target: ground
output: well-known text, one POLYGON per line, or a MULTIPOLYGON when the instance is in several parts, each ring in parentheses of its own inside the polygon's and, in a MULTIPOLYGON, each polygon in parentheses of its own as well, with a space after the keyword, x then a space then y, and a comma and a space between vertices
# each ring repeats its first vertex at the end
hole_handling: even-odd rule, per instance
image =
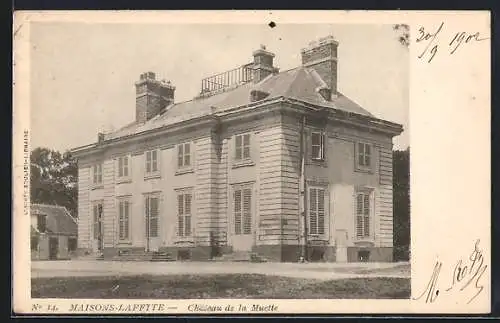
POLYGON ((161 299, 210 298, 282 298, 410 298, 409 263, 365 263, 361 264, 315 263, 302 264, 280 263, 253 263, 177 262, 163 263, 141 262, 73 261, 55 261, 51 262, 32 262, 32 297, 37 298, 51 297, 58 298, 132 298, 161 299))

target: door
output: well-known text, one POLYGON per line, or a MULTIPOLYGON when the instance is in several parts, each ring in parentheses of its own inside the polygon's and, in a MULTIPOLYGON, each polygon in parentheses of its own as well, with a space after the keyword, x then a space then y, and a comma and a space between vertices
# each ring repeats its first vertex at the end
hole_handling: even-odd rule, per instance
POLYGON ((337 230, 336 233, 336 262, 347 262, 347 231, 345 230, 337 230))
POLYGON ((59 247, 58 238, 56 237, 50 237, 49 242, 49 259, 54 260, 58 258, 58 251, 59 247))
POLYGON ((94 246, 94 251, 101 252, 102 252, 103 248, 103 204, 101 203, 95 203, 93 206, 93 233, 94 241, 93 248, 94 246))
POLYGON ((146 241, 145 250, 149 252, 150 251, 157 251, 160 245, 159 222, 159 196, 155 195, 150 195, 145 197, 145 202, 144 204, 145 208, 144 212, 145 216, 145 227, 146 241))
POLYGON ((234 187, 233 198, 232 230, 233 232, 233 249, 236 251, 251 251, 252 247, 254 244, 254 227, 252 201, 253 199, 251 186, 238 186, 234 187))

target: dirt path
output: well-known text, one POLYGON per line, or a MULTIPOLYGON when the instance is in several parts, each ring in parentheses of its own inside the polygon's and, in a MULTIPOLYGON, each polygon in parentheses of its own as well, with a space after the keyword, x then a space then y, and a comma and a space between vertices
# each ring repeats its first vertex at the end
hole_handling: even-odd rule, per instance
POLYGON ((74 260, 76 261, 44 261, 32 262, 32 278, 43 277, 105 276, 115 275, 124 276, 147 274, 154 275, 195 274, 197 275, 214 274, 253 274, 276 275, 287 277, 317 279, 325 280, 368 277, 391 277, 408 278, 410 274, 410 265, 406 263, 348 263, 344 264, 334 263, 309 263, 305 264, 291 263, 257 263, 235 262, 231 263, 223 262, 170 262, 166 263, 156 262, 122 262, 74 260))

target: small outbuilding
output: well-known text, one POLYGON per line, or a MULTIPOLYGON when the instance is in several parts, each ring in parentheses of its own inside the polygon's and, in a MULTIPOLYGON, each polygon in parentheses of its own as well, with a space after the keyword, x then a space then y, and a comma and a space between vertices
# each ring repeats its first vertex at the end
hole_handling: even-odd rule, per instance
POLYGON ((78 229, 77 220, 70 214, 66 208, 62 206, 42 204, 31 204, 31 260, 57 260, 70 259, 73 254, 76 250, 77 244, 77 235, 78 229))

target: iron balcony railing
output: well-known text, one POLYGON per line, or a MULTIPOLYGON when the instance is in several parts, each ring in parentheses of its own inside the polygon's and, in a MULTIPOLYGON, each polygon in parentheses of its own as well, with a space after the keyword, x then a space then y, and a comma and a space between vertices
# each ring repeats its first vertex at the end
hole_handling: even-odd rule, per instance
POLYGON ((237 68, 221 73, 202 79, 201 84, 201 96, 209 95, 214 93, 219 92, 236 85, 240 85, 251 81, 253 72, 252 65, 254 64, 250 63, 237 68))

